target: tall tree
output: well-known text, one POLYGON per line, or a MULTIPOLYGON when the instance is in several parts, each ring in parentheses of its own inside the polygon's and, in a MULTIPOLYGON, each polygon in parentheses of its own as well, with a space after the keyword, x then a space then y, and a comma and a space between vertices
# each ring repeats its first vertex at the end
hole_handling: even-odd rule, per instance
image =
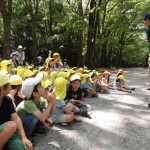
POLYGON ((3 1, 0 2, 1 4, 1 8, 0 10, 2 15, 3 21, 3 27, 4 31, 2 43, 3 45, 3 57, 4 59, 8 59, 10 55, 10 37, 11 33, 10 28, 11 30, 11 25, 12 9, 12 0, 7 0, 7 2, 3 0, 3 1))
MULTIPOLYGON (((82 54, 83 42, 83 30, 81 27, 78 31, 77 36, 77 44, 78 58, 78 67, 83 67, 83 58, 82 54)), ((79 14, 78 12, 79 24, 81 22, 82 24, 83 20, 83 13, 82 0, 78 0, 78 10, 79 14)))
POLYGON ((89 21, 88 31, 87 44, 86 60, 85 62, 88 67, 93 67, 93 60, 92 62, 93 56, 93 52, 95 44, 95 39, 96 35, 95 30, 96 32, 95 25, 96 9, 96 0, 91 0, 90 4, 90 8, 89 21))
POLYGON ((39 4, 40 0, 32 0, 34 1, 28 0, 24 0, 25 3, 29 13, 31 17, 32 31, 32 39, 33 45, 32 49, 33 47, 32 51, 34 55, 34 59, 37 55, 38 46, 37 41, 37 31, 36 33, 37 25, 37 20, 38 14, 39 4))

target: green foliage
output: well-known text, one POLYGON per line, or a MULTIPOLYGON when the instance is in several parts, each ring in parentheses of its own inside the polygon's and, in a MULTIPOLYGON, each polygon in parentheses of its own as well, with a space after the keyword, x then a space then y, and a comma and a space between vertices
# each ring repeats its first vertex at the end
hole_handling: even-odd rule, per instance
MULTIPOLYGON (((84 2, 83 8, 84 12, 83 17, 79 16, 78 5, 80 1, 67 0, 63 1, 59 0, 37 0, 39 3, 38 8, 38 12, 36 20, 37 27, 36 28, 36 32, 38 47, 38 52, 42 47, 46 47, 51 50, 60 52, 62 55, 62 57, 72 60, 72 56, 73 57, 77 55, 77 48, 78 32, 81 28, 83 32, 83 39, 82 54, 86 60, 88 34, 90 21, 88 16, 93 13, 94 19, 94 26, 95 32, 94 32, 91 40, 94 44, 93 53, 91 57, 94 65, 99 65, 99 67, 122 66, 144 66, 147 53, 147 44, 144 40, 142 33, 144 33, 146 29, 142 22, 142 18, 149 10, 149 6, 150 2, 148 0, 144 1, 138 0, 130 0, 126 1, 122 0, 109 0, 99 1, 101 0, 94 1, 95 3, 94 7, 90 10, 90 3, 93 1, 84 2), (96 57, 94 56, 96 53, 96 57)), ((32 18, 29 12, 32 11, 26 5, 24 0, 13 0, 13 11, 11 23, 11 49, 16 49, 19 44, 26 46, 29 51, 32 49, 32 44, 33 40, 32 33, 32 18)), ((0 41, 2 41, 3 35, 3 21, 0 15, 0 41)), ((28 5, 32 6, 33 12, 35 12, 34 1, 28 1, 28 5)), ((74 66, 77 62, 77 60, 73 60, 75 61, 71 61, 74 66)))

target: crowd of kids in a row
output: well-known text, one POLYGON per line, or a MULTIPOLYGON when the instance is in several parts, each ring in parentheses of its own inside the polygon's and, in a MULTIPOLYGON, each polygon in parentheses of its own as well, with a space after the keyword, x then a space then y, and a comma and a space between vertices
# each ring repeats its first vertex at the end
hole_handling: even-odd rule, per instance
MULTIPOLYGON (((57 124, 66 125, 73 121, 81 122, 83 120, 78 116, 81 115, 90 119, 92 118, 90 112, 91 106, 86 104, 85 97, 98 97, 98 92, 109 94, 111 89, 115 89, 117 90, 131 93, 134 88, 129 88, 125 83, 124 72, 120 69, 117 73, 116 79, 111 83, 109 80, 111 73, 107 71, 103 71, 99 72, 95 70, 89 70, 85 67, 83 68, 79 68, 75 67, 71 68, 67 65, 67 59, 64 65, 61 61, 60 53, 54 53, 52 58, 51 52, 43 65, 41 60, 37 62, 33 65, 27 64, 23 67, 21 62, 19 65, 18 58, 19 56, 17 51, 10 54, 10 60, 2 60, 0 64, 1 69, 0 72, 0 149, 15 149, 17 150, 32 149, 35 144, 33 137, 36 134, 44 135, 51 129, 52 125, 57 124)), ((37 57, 41 59, 41 57, 37 57)))

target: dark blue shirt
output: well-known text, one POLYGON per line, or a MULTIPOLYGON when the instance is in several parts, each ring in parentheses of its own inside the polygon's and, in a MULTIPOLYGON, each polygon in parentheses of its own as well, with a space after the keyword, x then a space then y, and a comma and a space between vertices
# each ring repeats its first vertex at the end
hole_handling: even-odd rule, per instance
POLYGON ((150 42, 150 25, 147 29, 146 33, 147 35, 147 42, 150 42))
POLYGON ((69 101, 71 99, 81 100, 82 98, 82 89, 79 87, 77 91, 73 91, 72 88, 72 86, 70 85, 67 90, 67 94, 65 99, 69 101))

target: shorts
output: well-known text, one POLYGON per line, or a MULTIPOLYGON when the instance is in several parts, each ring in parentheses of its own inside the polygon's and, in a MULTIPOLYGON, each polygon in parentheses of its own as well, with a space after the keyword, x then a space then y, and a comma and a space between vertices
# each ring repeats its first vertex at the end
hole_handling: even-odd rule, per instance
POLYGON ((63 123, 67 122, 67 115, 66 114, 62 114, 53 122, 56 123, 63 123))
POLYGON ((3 123, 1 126, 0 124, 0 132, 3 131, 4 125, 3 123))
POLYGON ((60 108, 61 107, 67 106, 66 105, 66 104, 64 100, 57 100, 56 98, 56 106, 60 108))
MULTIPOLYGON (((22 140, 20 136, 16 131, 8 141, 6 144, 8 149, 23 150, 28 150, 28 148, 24 148, 23 143, 22 145, 22 140)), ((5 124, 1 124, 3 125, 0 125, 0 132, 2 132, 5 124)))

